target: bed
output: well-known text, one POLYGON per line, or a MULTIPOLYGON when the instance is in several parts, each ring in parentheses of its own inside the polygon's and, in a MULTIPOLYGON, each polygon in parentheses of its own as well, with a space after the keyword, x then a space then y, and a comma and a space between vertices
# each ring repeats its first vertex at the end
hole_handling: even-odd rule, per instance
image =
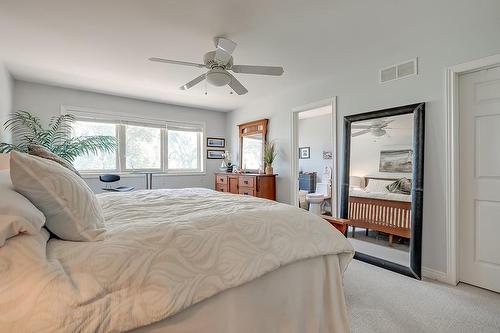
POLYGON ((389 234, 389 244, 392 245, 393 241, 393 236, 397 236, 405 238, 410 238, 411 234, 411 195, 390 192, 384 187, 397 179, 366 177, 367 184, 365 188, 351 188, 349 196, 348 216, 349 224, 352 228, 353 238, 357 227, 365 228, 367 230, 373 230, 389 234))
POLYGON ((199 189, 156 190, 100 194, 98 200, 103 209, 106 225, 105 240, 92 242, 72 242, 52 238, 44 227, 38 234, 20 234, 7 240, 0 253, 0 331, 73 332, 219 332, 349 332, 342 280, 343 273, 355 252, 343 235, 320 218, 300 209, 268 200, 199 189))

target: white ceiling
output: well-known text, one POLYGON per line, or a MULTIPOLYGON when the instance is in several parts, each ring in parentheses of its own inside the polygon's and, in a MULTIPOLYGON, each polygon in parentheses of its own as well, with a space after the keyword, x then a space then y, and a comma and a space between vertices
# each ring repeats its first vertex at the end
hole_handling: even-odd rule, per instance
MULTIPOLYGON (((185 0, 180 1, 150 0, 92 0, 78 1, 56 0, 0 0, 0 57, 14 77, 19 79, 184 105, 227 111, 242 107, 251 101, 265 97, 309 80, 316 80, 328 76, 333 53, 340 54, 343 50, 336 49, 333 40, 336 34, 333 22, 338 25, 348 22, 355 27, 356 22, 343 17, 341 10, 346 1, 315 1, 313 10, 310 2, 299 0, 254 0, 250 1, 220 0, 203 1, 185 0), (238 46, 233 55, 237 64, 282 65, 286 73, 281 77, 256 76, 241 74, 236 75, 249 91, 246 96, 230 95, 228 87, 218 88, 208 86, 208 96, 204 95, 204 83, 188 91, 179 90, 180 86, 202 73, 202 69, 148 62, 147 58, 154 56, 202 63, 203 53, 213 49, 213 36, 224 35, 237 42, 238 46)), ((360 32, 354 29, 349 36, 355 41, 360 32)))

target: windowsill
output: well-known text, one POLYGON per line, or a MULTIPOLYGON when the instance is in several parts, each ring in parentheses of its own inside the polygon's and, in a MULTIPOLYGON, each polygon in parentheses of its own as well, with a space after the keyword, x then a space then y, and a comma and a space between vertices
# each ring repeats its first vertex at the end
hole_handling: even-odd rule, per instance
MULTIPOLYGON (((207 174, 204 170, 203 172, 167 172, 169 173, 163 172, 152 172, 153 176, 164 176, 168 177, 171 176, 203 176, 207 174)), ((109 172, 107 173, 119 175, 122 178, 145 178, 146 171, 142 173, 136 172, 137 173, 127 172, 109 172)), ((97 173, 91 172, 79 173, 83 179, 88 179, 97 178, 101 175, 105 174, 106 172, 97 173)))

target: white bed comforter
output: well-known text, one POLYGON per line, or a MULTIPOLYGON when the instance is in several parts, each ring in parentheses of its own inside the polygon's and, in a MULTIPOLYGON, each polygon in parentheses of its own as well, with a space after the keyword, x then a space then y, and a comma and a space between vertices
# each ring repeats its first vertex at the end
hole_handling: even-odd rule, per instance
POLYGON ((371 192, 361 189, 350 189, 350 196, 369 198, 385 200, 399 201, 406 202, 411 202, 412 198, 412 196, 410 195, 398 193, 384 192, 371 192))
POLYGON ((99 195, 99 200, 103 207, 108 231, 104 242, 67 242, 53 239, 47 242, 49 234, 44 230, 37 236, 22 235, 12 238, 0 250, 0 332, 120 332, 149 324, 168 317, 192 305, 229 288, 241 285, 285 265, 302 259, 329 254, 338 254, 343 272, 353 255, 353 249, 343 236, 318 217, 296 208, 271 201, 220 193, 205 189, 185 189, 181 190, 161 190, 99 195))

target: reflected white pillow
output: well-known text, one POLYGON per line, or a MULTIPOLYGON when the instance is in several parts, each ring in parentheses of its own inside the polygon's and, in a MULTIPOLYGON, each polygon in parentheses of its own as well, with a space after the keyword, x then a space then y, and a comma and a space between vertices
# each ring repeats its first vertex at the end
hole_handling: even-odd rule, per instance
POLYGON ((104 238, 104 219, 102 210, 93 192, 83 180, 73 172, 53 161, 26 154, 13 152, 10 159, 10 170, 12 182, 15 189, 26 197, 46 215, 46 227, 63 240, 74 241, 89 241, 100 240, 104 238))
POLYGON ((16 192, 13 188, 8 170, 0 171, 0 247, 4 245, 6 240, 20 233, 25 233, 34 234, 38 233, 45 222, 45 216, 27 199, 22 195, 16 192))
POLYGON ((389 180, 369 179, 367 186, 365 187, 365 191, 369 192, 386 193, 390 193, 390 192, 387 188, 387 186, 393 183, 394 181, 389 180))

